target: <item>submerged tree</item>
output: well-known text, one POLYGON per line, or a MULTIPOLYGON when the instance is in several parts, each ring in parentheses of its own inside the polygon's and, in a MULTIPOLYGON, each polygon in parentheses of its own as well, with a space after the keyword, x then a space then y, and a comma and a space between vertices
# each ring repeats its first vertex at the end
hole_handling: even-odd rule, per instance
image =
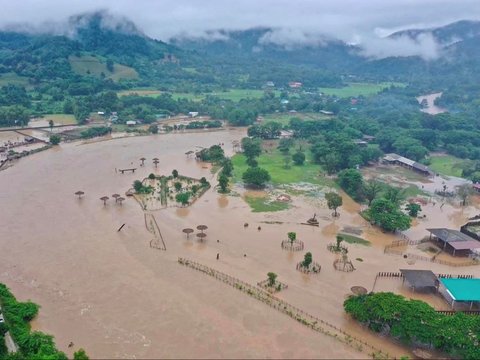
POLYGON ((294 241, 295 243, 296 237, 296 232, 288 232, 288 234, 287 235, 289 240, 292 245, 294 241))
POLYGON ((337 208, 343 205, 343 201, 342 197, 338 194, 334 192, 330 192, 325 194, 325 197, 327 201, 327 205, 329 209, 333 209, 334 210, 334 214, 335 218, 338 214, 337 213, 337 208))
POLYGON ((275 286, 277 276, 278 275, 272 272, 268 272, 267 274, 268 278, 268 285, 272 287, 275 286))
POLYGON ((419 212, 422 210, 420 205, 415 203, 410 203, 406 205, 405 210, 408 211, 409 216, 413 217, 417 217, 419 212))
POLYGON ((310 266, 313 260, 311 252, 307 252, 304 256, 304 260, 302 262, 302 267, 307 268, 310 266))
POLYGON ((219 183, 219 186, 222 193, 223 193, 227 192, 229 181, 228 177, 224 174, 221 174, 218 179, 219 183))

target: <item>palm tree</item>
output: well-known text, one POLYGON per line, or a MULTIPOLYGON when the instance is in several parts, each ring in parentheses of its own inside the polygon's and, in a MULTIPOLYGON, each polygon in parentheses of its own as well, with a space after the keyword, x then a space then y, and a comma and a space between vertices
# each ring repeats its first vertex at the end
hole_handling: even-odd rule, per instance
POLYGON ((153 158, 153 162, 156 168, 158 166, 159 160, 158 158, 153 158))
POLYGON ((119 196, 120 198, 120 194, 116 194, 116 193, 112 195, 112 198, 115 198, 115 200, 117 203, 119 196))
POLYGON ((108 196, 104 196, 99 199, 102 200, 104 203, 104 207, 106 205, 106 201, 110 198, 108 196))
POLYGON ((141 164, 141 166, 144 166, 144 162, 146 159, 147 158, 144 157, 140 158, 141 164))
POLYGON ((50 120, 48 121, 51 132, 53 131, 54 124, 53 120, 50 120))
POLYGON ((122 197, 119 197, 115 200, 117 201, 121 204, 119 205, 122 205, 122 202, 126 199, 122 197))

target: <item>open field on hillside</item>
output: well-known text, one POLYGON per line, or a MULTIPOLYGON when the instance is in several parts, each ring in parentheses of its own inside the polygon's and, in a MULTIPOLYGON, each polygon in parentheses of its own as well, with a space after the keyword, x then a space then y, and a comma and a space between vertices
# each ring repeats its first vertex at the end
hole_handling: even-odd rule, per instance
MULTIPOLYGON (((262 97, 264 93, 264 90, 248 89, 233 89, 223 92, 216 92, 196 94, 192 93, 172 92, 172 97, 176 100, 182 98, 194 101, 199 101, 203 99, 207 96, 213 96, 232 101, 237 102, 242 99, 251 98, 257 99, 262 97)), ((125 96, 135 94, 142 96, 156 97, 165 92, 163 91, 152 89, 132 89, 130 90, 125 90, 118 92, 118 96, 125 96)))
POLYGON ((73 71, 81 75, 89 75, 100 77, 102 73, 107 77, 115 81, 118 81, 122 79, 138 79, 138 74, 135 69, 127 66, 115 63, 113 68, 113 72, 108 71, 107 67, 105 62, 100 59, 96 57, 90 56, 84 56, 78 57, 74 56, 70 56, 69 61, 73 71))
POLYGON ((19 76, 17 74, 13 73, 5 73, 0 75, 0 86, 4 86, 10 84, 22 86, 24 86, 28 85, 28 78, 19 76))
POLYGON ((367 96, 370 95, 375 94, 392 85, 399 86, 405 86, 404 84, 391 82, 386 82, 382 83, 349 83, 348 86, 341 88, 319 88, 318 90, 323 93, 329 95, 334 95, 340 97, 367 96))
POLYGON ((335 117, 316 113, 277 113, 275 114, 268 114, 263 117, 263 122, 274 121, 279 123, 283 125, 289 125, 290 119, 295 118, 299 118, 303 120, 329 120, 335 117))

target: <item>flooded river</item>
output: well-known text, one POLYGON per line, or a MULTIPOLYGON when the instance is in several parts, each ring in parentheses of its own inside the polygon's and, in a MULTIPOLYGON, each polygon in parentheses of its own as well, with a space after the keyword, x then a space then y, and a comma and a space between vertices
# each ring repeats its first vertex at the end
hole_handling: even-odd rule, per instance
POLYGON ((408 265, 403 258, 383 255, 383 246, 393 239, 392 235, 383 234, 364 221, 358 214, 359 206, 345 196, 339 219, 332 219, 331 211, 311 202, 296 199, 292 209, 273 213, 252 213, 241 197, 220 195, 211 189, 188 209, 170 208, 153 212, 168 250, 162 251, 148 247, 153 235, 146 230, 143 210, 133 198, 129 198, 120 206, 109 200, 105 207, 99 197, 116 193, 124 194, 135 180, 145 177, 150 173, 169 174, 176 168, 180 174, 198 178, 204 176, 215 185, 215 180, 208 167, 186 157, 185 152, 224 142, 227 153, 232 153, 232 141, 244 137, 245 131, 239 129, 226 131, 134 137, 86 144, 70 143, 28 157, 0 173, 2 217, 0 227, 0 282, 7 284, 21 300, 30 299, 41 305, 40 315, 33 323, 33 327, 54 335, 59 348, 71 355, 75 348, 84 347, 92 358, 228 358, 365 358, 366 354, 358 352, 327 336, 314 332, 264 304, 210 277, 177 264, 178 256, 192 259, 253 284, 265 279, 267 272, 274 271, 289 287, 278 296, 312 314, 348 331, 397 357, 407 354, 407 350, 364 330, 345 315, 342 305, 352 286, 359 285, 371 290, 377 271, 396 271, 403 267, 429 268, 440 273, 452 271, 435 263, 408 265), (351 273, 336 272, 332 266, 335 256, 326 250, 326 246, 347 225, 361 230, 373 246, 349 245, 349 255, 357 269, 351 273), (303 252, 291 253, 282 250, 280 246, 288 231, 295 231, 315 260, 322 265, 321 274, 308 277, 296 271, 295 266, 303 257, 303 252), (193 235, 187 240, 181 229, 188 227, 194 228, 201 223, 208 226, 206 241, 198 242, 193 235), (299 225, 315 213, 321 224, 319 228, 299 225), (136 173, 116 174, 115 169, 137 167, 136 173), (83 199, 77 199, 74 194, 78 189, 85 192, 83 199), (139 158, 147 157, 144 168, 139 166, 139 158), (157 169, 152 162, 154 156, 161 160, 157 169), (74 349, 66 348, 70 340, 75 343, 74 349))
POLYGON ((416 97, 417 101, 421 104, 425 99, 427 106, 420 111, 422 111, 429 114, 434 115, 448 111, 445 109, 435 105, 435 101, 436 99, 441 97, 442 96, 442 92, 438 92, 440 93, 434 93, 416 97))

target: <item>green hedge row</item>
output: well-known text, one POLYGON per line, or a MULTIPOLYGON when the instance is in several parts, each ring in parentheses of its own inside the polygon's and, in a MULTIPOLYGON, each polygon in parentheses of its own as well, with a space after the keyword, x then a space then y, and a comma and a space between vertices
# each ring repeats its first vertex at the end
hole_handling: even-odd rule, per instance
POLYGON ((471 316, 459 313, 450 316, 437 313, 434 308, 422 301, 416 300, 409 300, 402 296, 387 292, 381 292, 349 297, 344 303, 345 311, 373 331, 388 334, 408 345, 427 347, 445 352, 456 358, 471 359, 480 359, 480 316, 471 316))

